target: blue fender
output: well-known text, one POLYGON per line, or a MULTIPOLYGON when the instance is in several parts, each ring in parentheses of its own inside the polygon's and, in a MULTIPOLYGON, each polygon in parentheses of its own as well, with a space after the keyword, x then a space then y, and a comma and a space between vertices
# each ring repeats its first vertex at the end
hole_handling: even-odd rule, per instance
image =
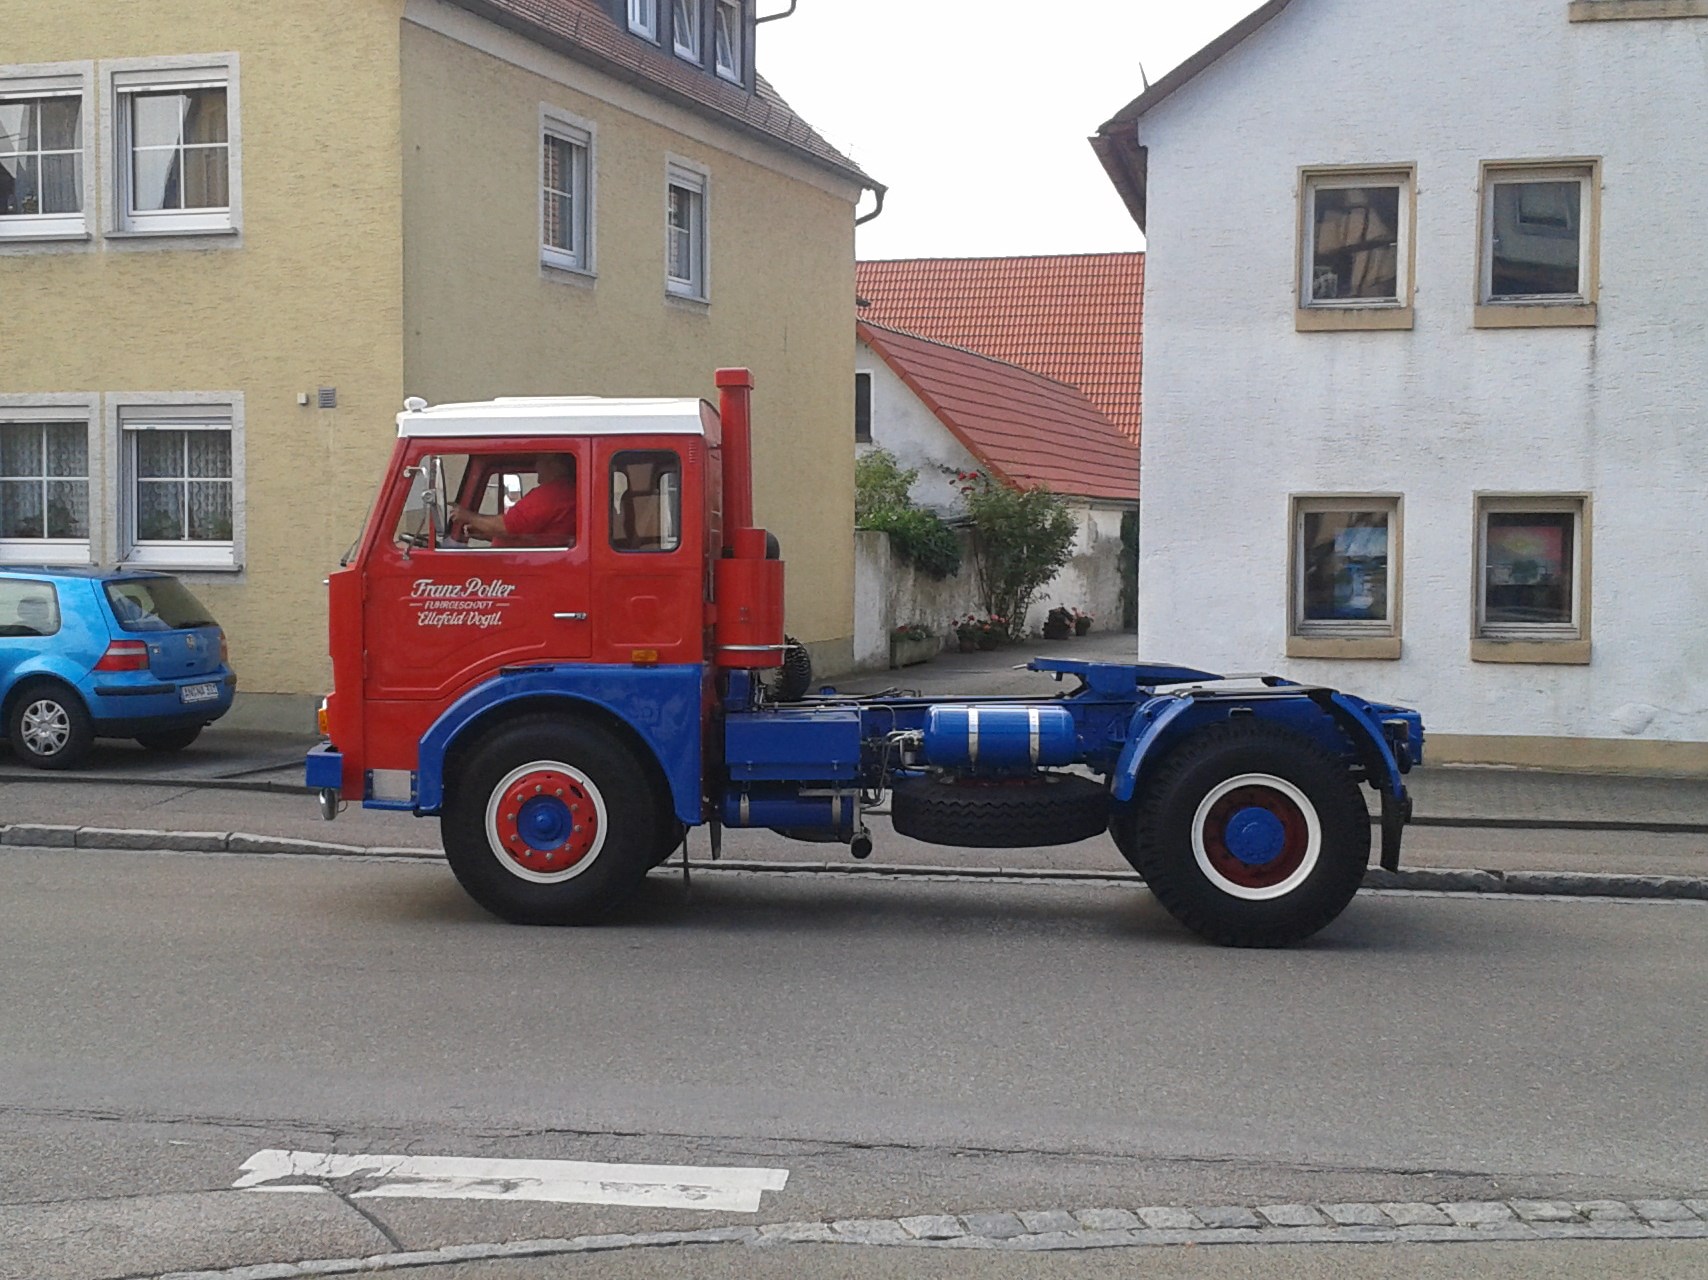
POLYGON ((448 751, 469 726, 488 713, 509 704, 550 699, 595 708, 629 728, 656 760, 670 787, 674 812, 680 820, 692 826, 702 821, 702 735, 698 732, 683 733, 683 726, 702 723, 703 668, 699 666, 642 667, 583 664, 566 664, 504 671, 470 690, 445 710, 420 740, 415 813, 439 813, 444 799, 443 765, 448 751))
POLYGON ((1127 740, 1119 756, 1113 778, 1112 796, 1116 801, 1125 803, 1133 798, 1139 774, 1146 758, 1175 723, 1193 709, 1194 703, 1189 698, 1171 697, 1156 697, 1148 700, 1136 710, 1130 722, 1127 740))
POLYGON ((1386 794, 1398 799, 1403 798, 1406 791, 1398 762, 1381 726, 1370 713, 1367 706, 1345 694, 1336 692, 1328 697, 1339 721, 1366 760, 1367 768, 1373 763, 1380 767, 1370 769, 1370 782, 1386 794))

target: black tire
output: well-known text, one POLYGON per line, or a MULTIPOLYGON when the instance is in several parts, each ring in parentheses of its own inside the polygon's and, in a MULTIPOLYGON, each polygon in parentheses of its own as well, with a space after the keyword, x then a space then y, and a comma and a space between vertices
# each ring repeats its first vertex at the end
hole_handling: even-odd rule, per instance
POLYGON ((1138 810, 1133 802, 1122 803, 1111 799, 1109 803, 1109 815, 1108 830, 1118 850, 1131 867, 1142 876, 1143 872, 1139 858, 1138 810))
POLYGON ((1100 783, 1074 774, 1043 773, 1020 779, 903 778, 892 789, 892 823, 897 833, 920 841, 953 847, 988 848, 1040 847, 1075 843, 1101 834, 1109 823, 1108 793, 1100 783))
POLYGON ((1355 896, 1370 858, 1370 821, 1357 784, 1345 764, 1301 734, 1244 718, 1199 731, 1181 744, 1141 788, 1134 827, 1136 864, 1154 895, 1181 923, 1212 942, 1235 947, 1283 947, 1305 940, 1334 920, 1355 896), (1268 862, 1243 861, 1232 852, 1236 823, 1250 832, 1257 825, 1249 858, 1270 858, 1268 862))
POLYGON ((649 768, 621 738, 597 724, 544 714, 517 720, 496 730, 465 756, 440 818, 442 839, 452 871, 473 899, 495 915, 514 924, 560 925, 592 923, 629 898, 656 862, 674 824, 668 801, 649 768), (530 843, 516 831, 529 820, 528 805, 537 802, 544 812, 534 816, 562 822, 563 841, 548 849, 551 839, 532 827, 539 843, 530 843), (511 809, 502 803, 512 787, 536 792, 511 809), (508 826, 517 845, 514 853, 502 852, 498 841, 508 826))
POLYGON ((779 702, 796 702, 802 699, 810 689, 814 677, 810 651, 794 637, 785 635, 784 640, 786 646, 783 663, 776 674, 773 692, 774 699, 779 702))
POLYGON ((7 719, 8 738, 13 752, 20 761, 38 769, 61 770, 77 767, 87 758, 94 741, 93 722, 81 699, 66 685, 52 679, 26 682, 14 696, 7 719))
POLYGON ((172 753, 184 750, 198 739, 204 726, 197 725, 156 731, 136 735, 136 741, 144 748, 151 752, 162 753, 172 753))

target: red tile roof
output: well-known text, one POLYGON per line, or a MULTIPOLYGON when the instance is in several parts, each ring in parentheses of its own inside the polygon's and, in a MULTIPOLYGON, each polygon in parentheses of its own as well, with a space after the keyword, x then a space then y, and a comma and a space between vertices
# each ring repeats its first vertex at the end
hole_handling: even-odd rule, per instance
POLYGON ((688 64, 622 28, 597 0, 452 0, 461 7, 624 80, 630 81, 699 112, 719 116, 746 132, 785 147, 869 189, 882 190, 860 167, 833 147, 792 110, 763 77, 756 75, 753 93, 688 64))
POLYGON ((1059 494, 1136 502, 1139 492, 1139 458, 1136 444, 1124 438, 1097 407, 1075 388, 1013 364, 862 320, 857 326, 858 335, 921 400, 946 428, 995 476, 1023 486, 1045 485, 1059 494))
POLYGON ((860 319, 921 335, 1019 365, 1079 388, 1129 440, 1139 440, 1141 411, 1143 253, 1129 252, 1057 256, 867 261, 857 263, 856 295, 870 304, 860 309, 860 319))

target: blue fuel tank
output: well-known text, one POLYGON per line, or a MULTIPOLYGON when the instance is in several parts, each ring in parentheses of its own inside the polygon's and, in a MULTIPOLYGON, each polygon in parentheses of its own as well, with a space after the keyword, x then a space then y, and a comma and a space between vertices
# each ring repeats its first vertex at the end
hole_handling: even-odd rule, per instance
POLYGON ((923 751, 926 763, 938 768, 1003 770, 1072 764, 1080 757, 1073 717, 1066 709, 1052 706, 940 705, 929 708, 924 729, 923 751))

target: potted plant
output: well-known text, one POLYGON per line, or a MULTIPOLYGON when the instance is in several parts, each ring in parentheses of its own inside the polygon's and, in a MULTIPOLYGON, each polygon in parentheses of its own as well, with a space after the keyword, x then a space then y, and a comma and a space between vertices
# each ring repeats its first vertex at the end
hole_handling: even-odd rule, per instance
POLYGON ((1089 633, 1094 621, 1094 615, 1076 609, 1073 610, 1074 632, 1075 636, 1084 636, 1089 633))
POLYGON ((996 614, 980 619, 980 629, 976 644, 980 650, 987 651, 995 650, 1001 643, 1006 633, 1006 620, 996 614))
POLYGON ((1073 633, 1074 625, 1071 611, 1066 606, 1058 606, 1049 610, 1043 628, 1043 637, 1047 640, 1065 640, 1073 633))
POLYGON ((936 656, 940 646, 940 639, 932 629, 919 622, 909 622, 898 626, 891 632, 891 667, 900 667, 927 662, 936 656))
POLYGON ((955 621, 954 629, 959 651, 963 653, 970 653, 978 650, 981 633, 980 621, 975 615, 969 614, 955 621))

